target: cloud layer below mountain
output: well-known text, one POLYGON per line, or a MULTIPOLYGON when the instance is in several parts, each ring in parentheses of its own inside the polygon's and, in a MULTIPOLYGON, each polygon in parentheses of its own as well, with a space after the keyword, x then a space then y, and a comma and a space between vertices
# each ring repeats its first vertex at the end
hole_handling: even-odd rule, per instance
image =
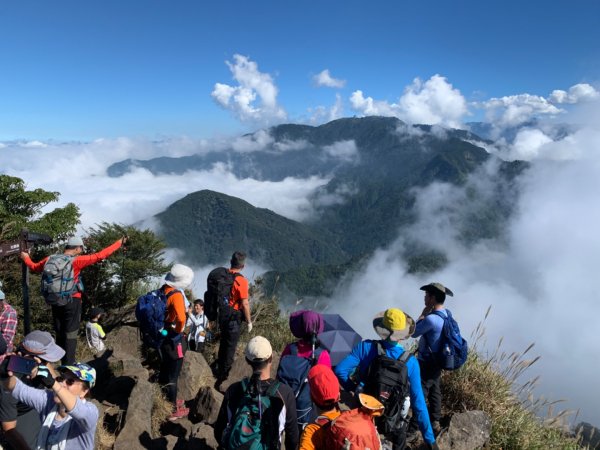
MULTIPOLYGON (((538 392, 551 400, 568 399, 563 408, 582 409, 578 418, 600 424, 600 390, 593 389, 600 366, 597 347, 598 332, 593 312, 597 302, 594 290, 597 269, 600 265, 600 244, 597 228, 600 218, 600 127, 594 126, 586 128, 555 142, 539 130, 531 130, 517 139, 511 151, 515 155, 526 156, 533 164, 521 179, 517 213, 510 222, 501 240, 481 243, 473 248, 466 248, 460 240, 454 219, 469 208, 463 189, 443 184, 431 185, 420 191, 417 197, 418 222, 389 248, 378 251, 364 268, 361 275, 344 282, 332 307, 344 312, 365 337, 373 337, 374 333, 365 318, 375 315, 374 302, 379 310, 396 305, 417 318, 423 307, 423 296, 419 287, 432 281, 440 281, 452 289, 456 296, 447 301, 467 337, 483 318, 488 307, 493 306, 488 319, 485 348, 493 349, 500 338, 504 339, 502 348, 510 352, 523 350, 531 343, 535 343, 534 352, 543 358, 529 370, 528 377, 541 376, 538 392), (399 255, 407 235, 447 251, 450 262, 443 270, 425 277, 408 274, 406 265, 399 255), (382 288, 381 278, 388 280, 382 288)), ((488 167, 470 180, 485 192, 492 167, 488 167)), ((600 118, 600 105, 594 104, 593 117, 600 118)))

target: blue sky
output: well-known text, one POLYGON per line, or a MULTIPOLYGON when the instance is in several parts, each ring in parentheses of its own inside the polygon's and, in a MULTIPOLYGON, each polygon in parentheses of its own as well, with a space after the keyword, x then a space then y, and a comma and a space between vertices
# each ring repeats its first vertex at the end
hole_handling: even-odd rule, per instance
MULTIPOLYGON (((243 131, 274 123, 274 119, 241 120, 233 109, 224 109, 211 95, 217 83, 237 86, 226 60, 234 64, 235 55, 247 57, 277 90, 276 104, 285 112, 283 121, 309 121, 319 107, 330 109, 339 94, 339 115, 365 114, 365 110, 353 108, 349 99, 357 89, 376 100, 393 104, 417 76, 424 82, 438 73, 469 102, 525 93, 547 97, 554 89, 566 90, 582 82, 598 88, 600 78, 600 3, 592 1, 510 2, 304 1, 215 2, 113 1, 92 2, 60 1, 38 1, 3 2, 0 7, 0 139, 88 139, 123 136, 178 136, 206 137, 243 131), (335 78, 346 82, 340 88, 316 87, 312 77, 326 69, 335 78)), ((477 120, 483 113, 468 106, 471 114, 456 113, 463 120, 477 120)))

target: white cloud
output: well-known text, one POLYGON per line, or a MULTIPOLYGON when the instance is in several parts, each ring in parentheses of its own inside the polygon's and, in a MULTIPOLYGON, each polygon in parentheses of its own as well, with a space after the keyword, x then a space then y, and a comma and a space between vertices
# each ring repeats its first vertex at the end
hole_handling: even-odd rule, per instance
POLYGON ((332 77, 328 69, 326 69, 321 72, 313 77, 313 82, 319 87, 343 88, 346 84, 346 80, 338 79, 332 77))
POLYGON ((473 207, 473 186, 486 197, 496 188, 492 181, 498 167, 491 163, 468 182, 465 188, 437 183, 416 191, 417 222, 388 248, 377 251, 356 276, 343 281, 336 291, 336 300, 329 305, 329 312, 340 313, 366 338, 375 338, 369 318, 379 311, 392 306, 401 308, 416 318, 423 307, 421 285, 438 280, 450 287, 456 295, 445 303, 454 313, 467 340, 482 319, 488 306, 492 305, 492 312, 486 324, 486 342, 479 342, 479 350, 492 352, 500 338, 505 339, 501 349, 509 353, 521 351, 535 341, 533 353, 542 359, 526 372, 526 380, 541 375, 538 392, 551 400, 567 399, 562 408, 580 409, 579 419, 600 424, 600 391, 590 389, 600 368, 600 359, 589 357, 598 353, 596 346, 599 336, 597 327, 591 326, 588 312, 596 310, 596 296, 590 290, 590 280, 594 280, 600 263, 600 242, 597 230, 600 214, 600 133, 596 120, 593 126, 583 129, 555 142, 539 130, 528 129, 519 134, 514 151, 530 156, 531 167, 523 173, 518 183, 520 195, 515 198, 517 212, 509 221, 501 239, 481 242, 474 246, 465 246, 460 235, 461 218, 473 207), (418 239, 429 246, 446 252, 450 263, 438 272, 424 276, 408 273, 406 264, 401 257, 406 238, 418 239), (394 280, 395 290, 382 289, 378 282, 381 273, 394 280), (377 304, 365 302, 365 298, 377 298, 377 304))
POLYGON ((486 119, 499 127, 506 127, 519 125, 526 122, 534 117, 545 115, 554 116, 564 111, 562 111, 543 97, 529 94, 520 94, 496 98, 492 98, 478 105, 486 109, 486 119))
POLYGON ((216 83, 211 94, 214 100, 224 108, 233 112, 240 120, 244 121, 267 124, 277 123, 286 119, 287 115, 285 111, 277 102, 278 90, 270 74, 259 72, 257 63, 242 55, 235 54, 233 63, 226 61, 235 81, 239 83, 236 87, 221 83, 216 83))
POLYGON ((88 143, 68 143, 48 144, 44 147, 24 147, 6 141, 0 151, 0 165, 3 173, 24 179, 29 189, 40 188, 61 193, 60 203, 50 205, 51 208, 73 202, 80 207, 82 214, 82 227, 88 227, 103 221, 131 223, 146 219, 163 210, 170 204, 189 193, 204 189, 208 189, 241 198, 258 207, 268 208, 287 217, 299 220, 311 215, 311 206, 308 199, 316 189, 328 182, 328 178, 315 176, 305 179, 289 178, 276 182, 260 181, 252 178, 240 179, 235 176, 223 165, 217 165, 208 171, 191 171, 180 175, 172 174, 155 175, 144 169, 139 168, 118 178, 111 178, 106 175, 106 169, 111 164, 128 158, 145 159, 160 156, 178 156, 195 153, 195 149, 213 148, 212 144, 201 141, 179 140, 157 142, 122 139, 101 139, 88 143))
POLYGON ((462 119, 468 112, 466 101, 458 89, 454 88, 445 78, 437 74, 424 82, 416 78, 411 85, 407 86, 397 103, 388 103, 387 101, 375 100, 371 97, 365 97, 362 91, 358 90, 351 95, 350 100, 353 109, 365 115, 373 115, 394 116, 409 123, 434 124, 457 128, 462 127, 462 119))
POLYGON ((338 159, 343 161, 350 162, 355 160, 358 156, 358 150, 356 144, 354 140, 346 140, 344 141, 339 141, 327 146, 324 146, 323 149, 324 153, 330 157, 338 159))
POLYGON ((242 153, 265 150, 274 143, 274 139, 267 130, 259 130, 257 132, 239 137, 234 139, 231 146, 234 151, 242 153))
POLYGON ((340 94, 336 94, 336 100, 333 105, 329 107, 321 106, 308 110, 312 113, 308 121, 313 124, 320 124, 341 118, 343 116, 344 110, 342 98, 340 94))
POLYGON ((563 103, 574 104, 583 101, 587 101, 596 99, 600 97, 600 93, 592 86, 586 83, 579 83, 569 88, 568 92, 561 90, 554 90, 549 97, 550 102, 561 104, 563 103))
POLYGON ((294 141, 288 140, 284 140, 274 144, 275 149, 281 152, 291 151, 303 149, 308 147, 311 145, 305 140, 300 140, 294 141))
POLYGON ((513 143, 509 159, 515 159, 529 161, 537 157, 542 147, 552 141, 552 139, 538 129, 525 128, 525 129, 519 131, 513 143))

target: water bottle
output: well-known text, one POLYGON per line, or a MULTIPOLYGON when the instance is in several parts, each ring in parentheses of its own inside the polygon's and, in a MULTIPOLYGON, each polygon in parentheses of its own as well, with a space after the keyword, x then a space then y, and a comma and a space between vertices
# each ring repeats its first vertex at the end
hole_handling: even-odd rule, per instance
POLYGON ((444 359, 444 368, 447 369, 453 369, 454 367, 454 356, 448 344, 445 344, 444 347, 443 351, 444 359))
POLYGON ((410 401, 410 396, 407 395, 404 399, 404 402, 401 411, 401 416, 402 418, 406 418, 407 417, 411 402, 410 401))

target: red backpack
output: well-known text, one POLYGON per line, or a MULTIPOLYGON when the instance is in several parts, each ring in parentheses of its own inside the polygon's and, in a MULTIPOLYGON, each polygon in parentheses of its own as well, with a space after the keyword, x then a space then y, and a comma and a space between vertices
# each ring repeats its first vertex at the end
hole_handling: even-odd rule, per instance
POLYGON ((325 434, 326 448, 333 450, 381 450, 381 443, 375 426, 372 417, 359 409, 354 409, 349 411, 344 411, 336 418, 332 420, 324 416, 319 416, 315 422, 323 427, 325 434))

